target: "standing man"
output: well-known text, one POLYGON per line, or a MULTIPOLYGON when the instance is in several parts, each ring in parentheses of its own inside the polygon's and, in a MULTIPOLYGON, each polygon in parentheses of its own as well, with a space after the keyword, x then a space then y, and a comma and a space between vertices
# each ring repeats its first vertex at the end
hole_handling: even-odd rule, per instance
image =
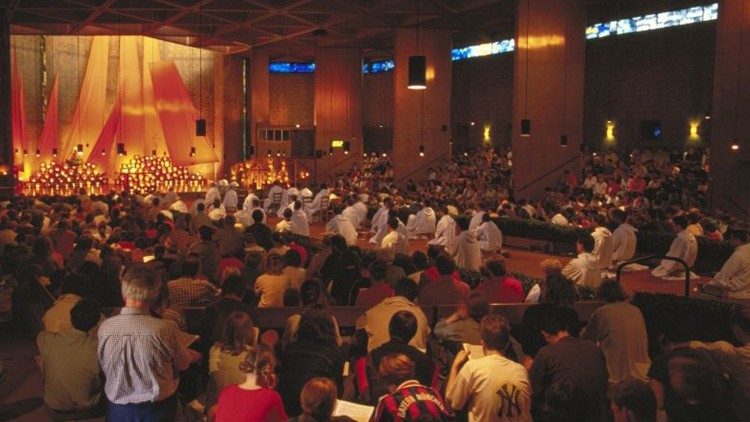
POLYGON ((101 324, 98 334, 98 353, 99 361, 106 378, 105 391, 108 401, 108 420, 117 421, 142 420, 167 422, 175 419, 177 404, 176 392, 179 384, 178 372, 187 369, 190 364, 200 359, 200 354, 189 349, 177 341, 177 327, 173 322, 150 316, 150 307, 157 297, 161 286, 161 281, 156 273, 143 266, 137 266, 125 273, 122 280, 122 294, 126 304, 119 315, 109 318, 101 324))
POLYGON ((238 204, 238 197, 236 189, 240 186, 234 181, 229 184, 227 189, 224 195, 223 204, 224 209, 228 211, 232 210, 236 211, 238 204))
POLYGON ((447 381, 446 392, 446 402, 455 410, 460 410, 469 402, 468 417, 469 422, 490 421, 531 421, 531 386, 526 369, 521 365, 503 356, 510 342, 509 324, 506 319, 498 314, 483 317, 480 324, 481 342, 483 356, 471 356, 464 350, 460 351, 454 361, 447 381))

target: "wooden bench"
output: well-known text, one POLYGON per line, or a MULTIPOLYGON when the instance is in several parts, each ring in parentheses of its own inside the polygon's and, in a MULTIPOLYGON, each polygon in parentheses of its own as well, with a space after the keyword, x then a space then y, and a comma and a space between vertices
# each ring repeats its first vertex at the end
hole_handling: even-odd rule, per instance
MULTIPOLYGON (((263 331, 271 329, 283 332, 288 318, 292 315, 302 313, 303 307, 284 307, 282 308, 255 308, 251 316, 255 325, 263 331)), ((370 308, 354 306, 330 306, 330 311, 336 319, 341 330, 347 333, 353 333, 358 318, 370 308)), ((516 325, 521 323, 525 310, 534 304, 527 303, 516 303, 512 304, 491 304, 491 313, 503 315, 511 324, 516 325)), ((428 318, 432 327, 441 319, 451 315, 456 309, 456 305, 438 305, 436 306, 421 306, 422 310, 428 318)), ((199 333, 205 308, 201 307, 182 308, 188 331, 192 333, 199 333)), ((602 302, 579 302, 573 305, 581 322, 588 322, 593 311, 603 304, 602 302)), ((120 308, 104 308, 103 313, 108 317, 117 314, 120 308)))

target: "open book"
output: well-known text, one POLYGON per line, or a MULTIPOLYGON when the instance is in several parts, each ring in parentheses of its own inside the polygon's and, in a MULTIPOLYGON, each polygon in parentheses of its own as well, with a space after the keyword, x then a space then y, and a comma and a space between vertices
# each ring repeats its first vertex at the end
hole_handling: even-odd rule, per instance
POLYGON ((346 416, 358 422, 368 422, 374 410, 374 407, 342 400, 338 400, 333 416, 346 416))

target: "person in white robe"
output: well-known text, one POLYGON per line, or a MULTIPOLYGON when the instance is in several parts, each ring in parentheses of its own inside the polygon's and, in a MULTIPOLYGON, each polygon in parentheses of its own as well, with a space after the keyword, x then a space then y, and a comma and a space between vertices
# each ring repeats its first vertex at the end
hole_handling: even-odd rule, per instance
POLYGON ((474 232, 478 226, 482 223, 482 218, 485 213, 485 211, 479 210, 474 210, 470 221, 469 230, 473 232, 474 232))
POLYGON ((727 240, 735 247, 735 251, 724 264, 721 269, 708 284, 713 286, 717 286, 724 290, 726 296, 733 299, 750 299, 750 246, 748 232, 745 230, 730 230, 727 236, 727 240))
POLYGON ((479 271, 481 266, 481 250, 474 231, 470 230, 470 222, 468 217, 460 217, 456 219, 456 228, 461 232, 446 246, 446 251, 455 261, 457 267, 472 271, 479 271))
POLYGON ((291 220, 293 211, 285 207, 282 220, 277 223, 275 227, 275 232, 280 233, 293 233, 293 225, 291 220))
POLYGON ((273 186, 269 190, 267 198, 264 201, 264 208, 266 215, 269 211, 269 209, 273 204, 273 200, 275 196, 279 195, 283 195, 284 189, 277 183, 279 182, 274 182, 273 186))
POLYGON ((475 234, 479 242, 480 248, 483 252, 490 253, 501 251, 502 247, 503 239, 501 231, 495 222, 491 220, 489 213, 485 213, 483 217, 483 221, 477 229, 475 229, 475 234))
POLYGON ((188 208, 186 204, 181 198, 177 197, 177 199, 170 205, 169 209, 183 214, 187 214, 188 212, 188 208))
POLYGON ((325 228, 325 234, 340 234, 345 238, 347 245, 352 246, 357 244, 357 232, 351 222, 341 214, 343 210, 340 204, 335 211, 337 211, 336 215, 327 222, 325 228))
POLYGON ((353 206, 357 214, 358 222, 357 227, 361 228, 363 223, 367 220, 368 208, 367 203, 370 197, 366 194, 360 194, 357 201, 353 206))
POLYGON ((380 246, 380 249, 390 251, 393 255, 400 254, 409 255, 409 247, 408 240, 399 230, 400 221, 396 217, 391 217, 388 222, 389 232, 383 239, 380 246))
POLYGON ((353 198, 348 198, 346 202, 347 206, 343 209, 342 215, 350 221, 355 228, 355 230, 359 230, 359 226, 360 222, 358 213, 354 207, 355 202, 353 198))
POLYGON ((376 234, 368 241, 372 244, 379 245, 387 233, 387 222, 391 208, 393 207, 393 201, 388 197, 383 203, 380 209, 376 212, 371 221, 371 231, 376 234))
POLYGON ((216 200, 221 201, 221 195, 216 183, 212 182, 208 190, 207 190, 204 202, 209 207, 213 205, 216 200))
POLYGON ((238 196, 236 190, 240 186, 236 182, 231 182, 228 187, 224 195, 223 206, 225 210, 236 210, 238 205, 238 196))
POLYGON ((307 212, 309 216, 311 216, 318 212, 322 210, 324 203, 323 199, 326 198, 330 199, 330 191, 325 183, 321 184, 321 189, 315 196, 307 212))
POLYGON ((447 246, 455 236, 456 230, 455 221, 448 211, 447 207, 443 207, 441 210, 441 216, 436 227, 434 238, 427 242, 428 245, 432 245, 447 246))
POLYGON ((293 204, 294 210, 291 217, 292 228, 292 232, 295 234, 310 237, 309 223, 306 213, 302 209, 302 204, 300 200, 296 200, 293 204))
POLYGON ((248 209, 244 209, 235 212, 234 216, 237 222, 237 223, 241 224, 244 228, 246 228, 253 223, 252 218, 252 208, 248 209))
POLYGON ((612 234, 613 248, 613 262, 618 263, 632 260, 635 255, 637 243, 637 237, 636 235, 637 229, 627 222, 627 213, 619 209, 612 210, 612 219, 618 226, 612 234))
POLYGON ((407 228, 410 238, 414 238, 423 235, 431 235, 435 232, 437 219, 436 220, 436 215, 429 201, 426 201, 424 207, 417 212, 416 214, 410 215, 407 221, 407 228))
POLYGON ((222 220, 226 217, 226 212, 222 204, 218 200, 214 202, 214 205, 209 212, 208 217, 213 221, 217 221, 222 220))
POLYGON ((598 260, 592 253, 595 242, 593 238, 589 233, 580 235, 576 244, 577 253, 577 257, 571 260, 562 270, 562 275, 570 280, 574 283, 589 287, 594 289, 598 288, 602 281, 601 270, 598 260))
POLYGON ((304 198, 312 198, 313 196, 313 192, 307 187, 305 187, 299 191, 299 193, 300 199, 304 200, 304 198))
POLYGON ((293 202, 296 200, 299 193, 298 188, 291 186, 285 190, 282 194, 281 203, 277 212, 277 217, 282 217, 284 208, 290 207, 293 211, 293 202))
POLYGON ((243 202, 243 206, 242 209, 245 210, 252 210, 254 201, 259 201, 259 197, 254 193, 249 191, 246 197, 243 202))
POLYGON ((597 213, 592 216, 595 227, 591 235, 594 238, 595 244, 592 254, 598 259, 601 269, 606 270, 612 265, 613 257, 613 241, 611 231, 605 226, 606 220, 602 214, 597 213))
MULTIPOLYGON (((672 243, 666 256, 679 258, 686 262, 688 267, 692 267, 697 257, 698 249, 697 239, 694 235, 687 231, 688 221, 686 217, 682 216, 675 216, 672 220, 675 226, 681 229, 672 243)), ((680 263, 670 260, 662 260, 660 264, 652 270, 652 275, 659 278, 672 277, 680 277, 684 276, 684 268, 680 263)))

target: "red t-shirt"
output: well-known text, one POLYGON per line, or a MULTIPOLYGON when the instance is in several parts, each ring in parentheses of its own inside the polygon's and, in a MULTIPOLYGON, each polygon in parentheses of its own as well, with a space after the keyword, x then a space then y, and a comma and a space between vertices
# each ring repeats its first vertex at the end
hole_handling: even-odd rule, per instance
POLYGON ((223 389, 219 396, 216 417, 216 422, 260 422, 272 420, 284 421, 288 419, 283 407, 281 396, 276 391, 265 388, 261 388, 254 390, 246 390, 242 389, 237 385, 232 385, 223 389))
POLYGON ((394 290, 391 286, 384 282, 376 282, 369 288, 359 290, 356 300, 356 306, 362 306, 370 308, 376 305, 386 298, 391 297, 395 294, 394 290))
POLYGON ((216 279, 221 280, 224 272, 227 268, 232 267, 237 268, 240 272, 245 269, 245 265, 243 261, 235 257, 227 257, 229 258, 224 258, 220 260, 217 270, 216 279))
POLYGON ((506 276, 501 281, 493 280, 488 280, 477 287, 477 291, 482 292, 487 300, 491 303, 522 303, 525 299, 523 288, 520 281, 514 278, 506 276))

